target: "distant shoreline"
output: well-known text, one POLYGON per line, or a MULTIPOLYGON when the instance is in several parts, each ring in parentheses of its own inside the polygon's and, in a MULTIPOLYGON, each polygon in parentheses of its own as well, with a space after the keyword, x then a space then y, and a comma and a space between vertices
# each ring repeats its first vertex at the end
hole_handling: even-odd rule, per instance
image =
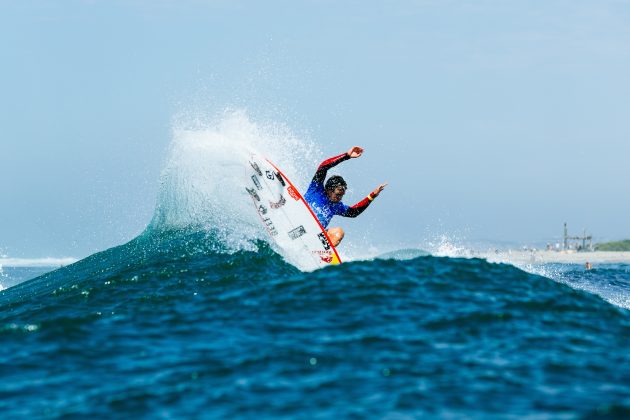
MULTIPOLYGON (((469 251, 468 257, 485 259, 490 262, 497 263, 524 264, 546 264, 550 263, 573 264, 585 264, 589 262, 593 264, 598 264, 607 263, 612 264, 617 263, 630 264, 630 251, 601 251, 583 252, 567 251, 529 250, 501 250, 499 251, 469 251)), ((74 258, 40 258, 36 259, 18 258, 0 258, 0 267, 12 268, 21 267, 44 267, 57 268, 69 265, 79 261, 74 258)))
POLYGON ((585 264, 589 262, 593 264, 611 263, 621 263, 630 264, 630 251, 604 251, 582 252, 553 251, 541 250, 530 250, 526 251, 518 250, 507 250, 509 251, 487 252, 477 253, 474 255, 492 262, 506 263, 529 264, 563 263, 566 264, 585 264))

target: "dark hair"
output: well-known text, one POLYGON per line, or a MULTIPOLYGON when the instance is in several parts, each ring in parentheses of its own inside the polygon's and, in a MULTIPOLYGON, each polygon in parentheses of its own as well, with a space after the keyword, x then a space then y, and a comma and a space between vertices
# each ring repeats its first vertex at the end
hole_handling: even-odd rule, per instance
POLYGON ((325 187, 326 190, 330 190, 334 189, 339 186, 345 187, 346 189, 347 185, 345 181, 341 176, 335 175, 329 178, 326 182, 325 187))

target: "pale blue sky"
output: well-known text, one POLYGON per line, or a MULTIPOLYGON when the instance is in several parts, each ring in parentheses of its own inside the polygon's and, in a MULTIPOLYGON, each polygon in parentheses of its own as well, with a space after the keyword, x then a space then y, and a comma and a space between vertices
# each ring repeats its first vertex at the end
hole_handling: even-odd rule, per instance
POLYGON ((366 148, 365 157, 344 167, 344 174, 357 191, 368 191, 384 179, 391 185, 373 208, 345 228, 368 232, 372 241, 413 244, 442 233, 470 240, 543 242, 561 234, 564 220, 576 231, 587 228, 600 240, 630 237, 630 188, 630 1, 347 1, 99 1, 3 0, 0 4, 0 126, 0 177, 1 181, 0 250, 15 257, 84 256, 131 239, 149 223, 155 203, 160 169, 165 161, 174 115, 186 111, 214 113, 228 107, 245 108, 254 119, 281 122, 319 144, 326 158, 358 143, 366 148))

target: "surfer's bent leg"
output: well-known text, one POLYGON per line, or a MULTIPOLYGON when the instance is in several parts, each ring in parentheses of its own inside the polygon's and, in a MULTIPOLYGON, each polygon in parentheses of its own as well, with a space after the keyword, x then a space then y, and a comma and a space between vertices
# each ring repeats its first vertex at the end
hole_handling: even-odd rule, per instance
POLYGON ((345 233, 343 229, 339 227, 335 227, 327 230, 328 237, 329 237, 331 241, 333 246, 336 247, 341 242, 345 235, 345 233))

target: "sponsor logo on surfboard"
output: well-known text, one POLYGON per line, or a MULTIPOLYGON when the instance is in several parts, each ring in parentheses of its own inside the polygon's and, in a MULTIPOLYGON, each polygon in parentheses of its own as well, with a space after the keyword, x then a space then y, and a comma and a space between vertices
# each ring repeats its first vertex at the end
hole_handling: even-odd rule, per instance
POLYGON ((311 251, 311 252, 319 257, 322 262, 329 264, 339 264, 338 260, 332 251, 311 251))
POLYGON ((289 237, 293 240, 294 240, 304 235, 306 232, 305 228, 301 225, 300 226, 288 232, 289 237))
POLYGON ((249 163, 259 176, 262 176, 262 172, 257 164, 258 163, 252 162, 249 163))
POLYGON ((325 250, 330 250, 331 246, 324 232, 322 232, 317 235, 325 250))
POLYGON ((325 257, 321 256, 320 257, 321 260, 326 263, 330 263, 334 260, 333 259, 332 255, 330 255, 325 257))
POLYGON ((276 177, 280 183, 283 187, 287 185, 286 184, 280 172, 275 172, 276 177))
POLYGON ((259 205, 258 209, 260 214, 265 215, 268 211, 266 207, 265 208, 262 204, 260 205, 259 205))
POLYGON ((271 171, 267 170, 266 172, 265 170, 266 176, 269 180, 273 180, 275 177, 273 171, 271 171))
POLYGON ((260 197, 258 195, 255 190, 251 189, 246 187, 247 192, 252 196, 255 200, 260 201, 260 197))
POLYGON ((270 218, 263 218, 263 222, 265 225, 268 231, 271 236, 275 236, 279 234, 278 233, 273 223, 270 218))
POLYGON ((258 190, 262 190, 262 186, 256 175, 252 175, 251 178, 254 184, 258 190))
POLYGON ((270 205, 272 207, 270 208, 277 209, 283 206, 286 202, 285 198, 284 198, 281 194, 280 199, 277 203, 274 203, 270 201, 270 205))
POLYGON ((295 189, 293 186, 289 186, 287 190, 289 194, 294 200, 298 201, 300 198, 299 194, 295 189))

